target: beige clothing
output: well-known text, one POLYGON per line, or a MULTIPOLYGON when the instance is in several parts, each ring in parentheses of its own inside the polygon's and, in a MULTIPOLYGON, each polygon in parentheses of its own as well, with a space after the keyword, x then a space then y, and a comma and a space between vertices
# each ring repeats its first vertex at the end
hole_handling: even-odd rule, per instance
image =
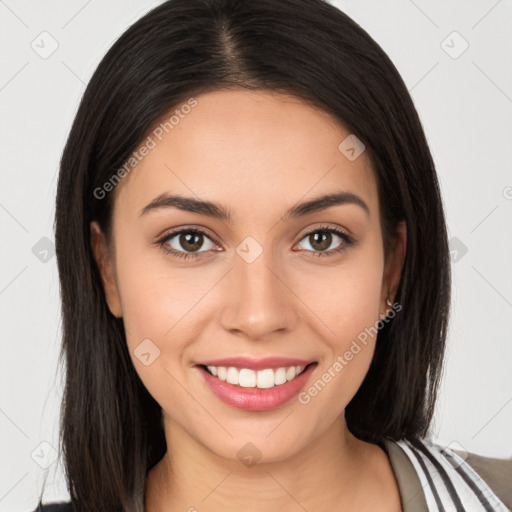
MULTIPOLYGON (((383 446, 388 455, 397 480, 402 501, 403 512, 424 512, 429 510, 427 504, 424 491, 417 473, 411 461, 400 446, 392 441, 385 441, 383 446)), ((487 484, 508 509, 512 511, 512 460, 505 460, 485 457, 470 453, 465 460, 487 484)))

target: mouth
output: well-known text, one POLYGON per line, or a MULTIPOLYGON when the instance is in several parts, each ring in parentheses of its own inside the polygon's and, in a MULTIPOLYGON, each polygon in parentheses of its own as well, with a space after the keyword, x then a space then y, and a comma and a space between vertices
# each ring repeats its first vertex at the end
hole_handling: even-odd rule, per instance
POLYGON ((232 366, 197 365, 214 377, 229 384, 245 388, 249 388, 268 389, 285 384, 293 380, 303 373, 309 366, 318 364, 315 361, 306 365, 302 365, 284 366, 276 368, 266 368, 258 370, 247 368, 239 368, 232 366))
POLYGON ((250 368, 231 366, 221 366, 201 364, 195 365, 200 375, 210 391, 224 403, 233 407, 253 411, 262 411, 274 409, 287 403, 304 388, 318 364, 315 360, 304 365, 294 365, 262 368, 257 370, 250 368))

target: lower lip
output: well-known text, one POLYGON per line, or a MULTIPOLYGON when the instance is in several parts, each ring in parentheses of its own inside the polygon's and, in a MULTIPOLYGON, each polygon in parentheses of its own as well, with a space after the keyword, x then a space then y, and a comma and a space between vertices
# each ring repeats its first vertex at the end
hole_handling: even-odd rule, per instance
POLYGON ((309 365, 300 375, 285 383, 271 388, 246 388, 234 385, 227 382, 223 381, 212 375, 203 367, 197 366, 206 383, 212 392, 222 401, 231 406, 242 409, 254 411, 261 411, 274 409, 286 403, 298 394, 304 386, 318 364, 314 363, 309 365))

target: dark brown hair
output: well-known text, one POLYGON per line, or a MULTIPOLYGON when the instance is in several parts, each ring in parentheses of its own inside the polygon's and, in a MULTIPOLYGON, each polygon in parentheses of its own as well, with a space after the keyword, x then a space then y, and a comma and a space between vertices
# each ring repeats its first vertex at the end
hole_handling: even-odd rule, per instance
POLYGON ((364 382, 346 409, 347 426, 358 438, 379 444, 386 436, 395 439, 424 437, 431 421, 441 371, 450 302, 450 263, 444 214, 434 163, 416 110, 407 89, 394 65, 375 41, 347 15, 323 0, 168 0, 141 18, 117 40, 98 66, 85 91, 62 156, 56 202, 55 239, 62 300, 63 342, 61 356, 66 365, 66 380, 61 420, 61 442, 69 490, 76 511, 142 511, 146 473, 166 452, 160 408, 140 381, 128 353, 122 319, 116 319, 109 311, 90 245, 90 222, 95 219, 109 236, 114 193, 98 198, 93 192, 110 179, 123 165, 157 119, 188 99, 209 91, 235 87, 286 92, 333 115, 365 144, 378 182, 381 221, 386 256, 398 222, 404 220, 407 227, 407 252, 396 298, 403 310, 379 331, 374 357, 364 382))

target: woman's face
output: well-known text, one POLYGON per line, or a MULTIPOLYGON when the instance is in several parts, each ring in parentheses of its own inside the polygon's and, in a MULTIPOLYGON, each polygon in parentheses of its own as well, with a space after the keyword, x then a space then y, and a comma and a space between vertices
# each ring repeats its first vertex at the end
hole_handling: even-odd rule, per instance
POLYGON ((403 231, 393 257, 385 267, 379 212, 377 184, 365 152, 349 139, 339 148, 349 133, 324 112, 293 98, 263 91, 227 90, 199 95, 193 108, 184 108, 165 130, 155 125, 139 163, 122 179, 115 192, 112 259, 102 259, 102 238, 93 235, 93 246, 102 270, 109 308, 114 315, 123 317, 131 358, 141 380, 165 412, 166 425, 179 430, 215 454, 235 460, 245 450, 257 452, 263 461, 282 460, 293 455, 328 431, 337 419, 342 422, 344 409, 359 387, 371 362, 376 337, 371 330, 387 309, 386 296, 393 300, 404 255, 405 235, 403 231), (359 199, 333 202, 305 209, 301 205, 324 196, 343 193, 359 199), (199 365, 207 362, 219 367, 235 366, 245 371, 227 370, 228 382, 210 374, 199 365), (304 373, 293 378, 292 366, 306 366, 304 373), (247 361, 223 362, 218 360, 241 356, 247 361), (183 198, 181 205, 165 198, 172 195, 183 198), (197 207, 198 201, 218 205, 197 207), (291 361, 267 360, 262 358, 287 358, 291 361))

